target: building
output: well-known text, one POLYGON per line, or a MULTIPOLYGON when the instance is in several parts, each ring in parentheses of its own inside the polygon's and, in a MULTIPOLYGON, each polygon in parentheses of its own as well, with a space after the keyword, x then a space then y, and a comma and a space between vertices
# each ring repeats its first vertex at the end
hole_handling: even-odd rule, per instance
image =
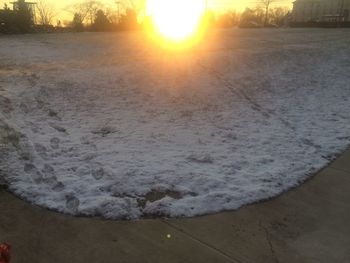
POLYGON ((292 22, 345 22, 350 21, 350 0, 297 0, 293 3, 292 22))

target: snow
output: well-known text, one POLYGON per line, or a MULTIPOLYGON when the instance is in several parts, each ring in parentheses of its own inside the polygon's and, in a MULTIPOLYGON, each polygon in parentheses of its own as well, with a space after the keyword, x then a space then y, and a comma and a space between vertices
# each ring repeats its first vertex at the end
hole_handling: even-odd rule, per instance
POLYGON ((303 182, 341 153, 350 144, 350 30, 295 29, 271 30, 224 30, 211 33, 205 43, 194 50, 174 53, 162 50, 148 43, 141 33, 101 34, 93 33, 10 36, 0 36, 0 175, 15 194, 35 204, 69 214, 99 216, 114 219, 134 219, 150 216, 186 217, 234 209, 250 203, 275 196, 303 182))

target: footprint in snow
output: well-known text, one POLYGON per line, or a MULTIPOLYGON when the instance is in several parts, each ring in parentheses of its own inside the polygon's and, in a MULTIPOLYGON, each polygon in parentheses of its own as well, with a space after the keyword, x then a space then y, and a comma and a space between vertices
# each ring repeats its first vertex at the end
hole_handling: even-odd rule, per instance
POLYGON ((31 163, 28 163, 24 165, 24 172, 28 173, 36 184, 41 183, 43 180, 43 174, 38 170, 36 166, 31 163))
POLYGON ((57 192, 62 191, 65 187, 63 183, 59 181, 55 175, 55 172, 53 167, 47 164, 45 164, 43 169, 42 170, 43 175, 44 173, 43 182, 47 184, 51 187, 52 191, 53 190, 57 192))
POLYGON ((63 183, 58 181, 57 182, 57 183, 52 186, 51 189, 56 192, 60 192, 63 191, 65 187, 63 183))
POLYGON ((66 133, 67 132, 65 128, 53 123, 50 123, 50 126, 59 132, 66 133))
POLYGON ((48 176, 51 175, 55 174, 54 173, 54 169, 51 165, 47 164, 45 164, 43 169, 42 170, 43 173, 48 176))
POLYGON ((66 205, 67 209, 68 209, 73 212, 76 212, 77 211, 80 204, 80 202, 78 198, 77 198, 72 194, 68 195, 66 195, 66 205))
POLYGON ((56 137, 52 137, 54 138, 51 138, 50 143, 51 148, 53 149, 57 149, 59 148, 60 140, 60 139, 56 137))
POLYGON ((48 115, 53 118, 55 118, 59 120, 61 120, 60 117, 59 117, 57 112, 51 109, 48 110, 48 115))
POLYGON ((41 157, 44 159, 47 159, 47 150, 45 146, 39 143, 35 143, 34 146, 35 150, 39 155, 41 157))
POLYGON ((100 180, 105 174, 105 172, 103 168, 102 167, 98 167, 98 166, 96 167, 92 167, 91 170, 91 174, 96 180, 100 180))
POLYGON ((76 173, 81 177, 83 177, 91 175, 95 180, 99 180, 103 177, 104 177, 106 173, 103 167, 102 167, 97 164, 93 164, 89 165, 86 164, 81 166, 76 170, 76 173))

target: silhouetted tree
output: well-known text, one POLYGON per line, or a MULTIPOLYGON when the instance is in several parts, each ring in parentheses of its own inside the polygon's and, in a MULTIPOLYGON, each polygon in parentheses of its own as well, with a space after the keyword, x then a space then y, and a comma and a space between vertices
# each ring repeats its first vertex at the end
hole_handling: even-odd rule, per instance
POLYGON ((125 29, 134 29, 139 27, 138 18, 139 15, 143 7, 142 6, 142 2, 146 2, 142 0, 122 0, 120 1, 115 1, 120 4, 118 7, 119 9, 121 4, 121 10, 118 10, 118 21, 121 25, 120 26, 125 29), (125 13, 123 14, 120 13, 125 13), (130 25, 128 26, 125 25, 130 25))
POLYGON ((96 14, 96 16, 94 22, 92 26, 92 29, 95 31, 107 31, 111 30, 111 23, 103 10, 98 10, 96 14))
POLYGON ((75 13, 73 19, 72 23, 72 27, 75 31, 79 32, 83 31, 84 27, 83 24, 83 20, 80 14, 79 13, 75 13))
POLYGON ((125 30, 133 30, 138 28, 139 26, 137 18, 137 14, 136 10, 128 8, 125 13, 125 14, 121 16, 119 25, 120 29, 125 30))
POLYGON ((279 26, 282 26, 285 22, 286 17, 289 13, 289 9, 285 7, 276 7, 270 10, 270 22, 271 22, 279 26))
POLYGON ((22 33, 26 33, 30 32, 31 28, 32 27, 34 23, 32 13, 29 7, 25 2, 24 0, 18 0, 14 6, 14 10, 13 10, 15 17, 15 26, 21 34, 22 33))
POLYGON ((38 16, 38 20, 39 24, 44 25, 51 25, 52 23, 52 21, 56 14, 53 8, 49 3, 44 0, 38 0, 36 6, 38 16))
POLYGON ((16 29, 15 20, 15 16, 13 11, 8 8, 7 4, 4 4, 4 6, 3 10, 0 10, 0 32, 5 33, 15 33, 19 30, 16 29))
POLYGON ((276 0, 260 0, 260 3, 263 7, 265 11, 264 25, 267 26, 269 21, 268 22, 269 18, 269 10, 271 3, 272 3, 276 0))
POLYGON ((90 25, 92 25, 96 16, 97 12, 103 8, 104 6, 101 2, 97 1, 91 1, 91 0, 84 3, 87 10, 87 18, 89 21, 90 25))
POLYGON ((114 10, 110 8, 106 8, 105 13, 105 14, 110 22, 111 24, 116 25, 119 23, 119 19, 117 11, 114 10))
POLYGON ((244 12, 242 13, 241 18, 240 24, 241 26, 248 25, 249 27, 249 24, 262 25, 264 22, 264 10, 262 10, 262 9, 258 7, 254 9, 246 8, 244 12))
POLYGON ((228 11, 218 16, 216 20, 216 25, 219 27, 232 27, 237 25, 239 17, 237 13, 233 11, 228 11))
POLYGON ((82 23, 88 23, 91 25, 93 24, 97 11, 103 8, 103 4, 99 1, 89 0, 90 1, 85 1, 72 5, 67 8, 67 11, 72 13, 75 14, 79 14, 80 17, 82 21, 82 23))

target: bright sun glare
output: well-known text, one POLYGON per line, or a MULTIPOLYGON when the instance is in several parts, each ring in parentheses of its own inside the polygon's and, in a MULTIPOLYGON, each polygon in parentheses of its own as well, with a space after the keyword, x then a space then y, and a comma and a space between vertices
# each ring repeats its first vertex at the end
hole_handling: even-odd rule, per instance
POLYGON ((205 11, 205 0, 147 0, 147 13, 152 19, 156 30, 164 37, 170 40, 177 41, 182 41, 187 39, 191 37, 195 34, 198 29, 201 19, 205 11))

